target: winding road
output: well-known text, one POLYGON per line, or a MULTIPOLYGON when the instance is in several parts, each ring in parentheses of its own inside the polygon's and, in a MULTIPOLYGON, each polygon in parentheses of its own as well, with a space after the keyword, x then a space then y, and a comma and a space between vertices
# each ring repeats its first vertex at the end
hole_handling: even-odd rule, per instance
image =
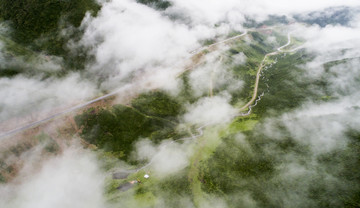
MULTIPOLYGON (((258 67, 256 78, 254 90, 251 100, 249 102, 239 109, 240 112, 244 111, 245 109, 250 108, 249 111, 251 111, 251 110, 250 106, 253 104, 257 97, 258 92, 258 88, 262 70, 265 65, 265 62, 268 57, 276 55, 283 52, 288 52, 283 50, 283 49, 291 44, 291 38, 290 31, 287 36, 288 38, 288 42, 284 45, 277 48, 276 51, 268 53, 265 56, 261 62, 259 68, 258 67)), ((247 114, 239 114, 239 116, 244 115, 249 115, 249 113, 245 113, 247 114)), ((299 47, 295 49, 299 49, 301 47, 299 47)))

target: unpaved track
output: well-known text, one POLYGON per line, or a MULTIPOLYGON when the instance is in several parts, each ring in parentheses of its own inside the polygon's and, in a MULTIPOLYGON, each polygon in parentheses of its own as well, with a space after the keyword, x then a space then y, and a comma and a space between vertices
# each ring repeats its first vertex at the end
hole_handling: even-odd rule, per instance
POLYGON ((261 75, 261 72, 264 66, 265 66, 265 62, 268 57, 279 54, 279 53, 286 52, 286 51, 281 50, 291 44, 291 36, 289 32, 288 35, 288 42, 284 45, 278 48, 277 49, 276 51, 266 54, 259 66, 256 77, 255 85, 253 94, 251 100, 245 105, 239 109, 240 112, 245 110, 246 109, 256 100, 258 92, 258 88, 261 75))

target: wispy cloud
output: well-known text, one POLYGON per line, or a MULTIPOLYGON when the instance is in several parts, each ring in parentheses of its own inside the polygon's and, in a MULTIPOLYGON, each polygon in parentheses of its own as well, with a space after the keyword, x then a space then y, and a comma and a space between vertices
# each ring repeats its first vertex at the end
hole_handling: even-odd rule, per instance
POLYGON ((19 182, 2 185, 0 185, 0 193, 2 197, 0 204, 2 207, 17 208, 24 208, 67 207, 90 207, 94 208, 105 207, 103 195, 104 185, 104 177, 99 168, 94 155, 88 151, 73 146, 63 152, 63 154, 48 160, 37 170, 35 167, 29 168, 16 179, 19 182))

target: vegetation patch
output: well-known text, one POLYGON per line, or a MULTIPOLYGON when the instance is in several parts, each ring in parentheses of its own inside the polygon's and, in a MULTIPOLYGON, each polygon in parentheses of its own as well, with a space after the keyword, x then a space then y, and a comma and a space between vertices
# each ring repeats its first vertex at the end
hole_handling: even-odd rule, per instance
POLYGON ((151 92, 142 94, 138 97, 132 101, 131 105, 138 110, 144 114, 148 115, 149 116, 153 116, 171 120, 175 121, 177 116, 184 111, 181 104, 176 100, 165 93, 160 91, 155 91, 151 92))
POLYGON ((315 99, 319 98, 318 92, 313 90, 313 89, 321 87, 317 81, 306 77, 305 70, 298 66, 312 60, 312 56, 302 51, 290 54, 288 53, 275 56, 271 59, 277 59, 278 62, 265 70, 263 70, 263 74, 259 84, 259 95, 264 92, 265 93, 258 105, 253 109, 255 113, 261 117, 269 110, 285 112, 298 107, 307 100, 311 98, 315 99))
MULTIPOLYGON (((0 19, 7 21, 12 28, 11 33, 12 38, 10 38, 23 47, 12 47, 12 49, 21 48, 29 48, 36 53, 41 53, 51 55, 59 56, 63 58, 67 70, 75 70, 82 69, 87 58, 85 49, 77 49, 76 53, 67 48, 66 44, 72 39, 76 41, 82 36, 82 32, 79 27, 86 13, 90 12, 95 16, 101 7, 93 0, 78 0, 74 1, 68 0, 13 0, 0 0, 0 19), (64 29, 68 29, 66 35, 62 34, 64 29)), ((8 76, 13 76, 18 70, 13 70, 9 68, 1 75, 8 76)))
POLYGON ((87 110, 82 114, 75 117, 75 120, 78 126, 81 127, 81 135, 86 141, 114 154, 123 159, 127 159, 132 149, 134 142, 138 139, 147 137, 153 141, 158 142, 164 139, 175 137, 177 133, 175 129, 176 125, 176 117, 181 111, 181 105, 178 104, 167 95, 161 92, 153 92, 148 94, 144 94, 133 100, 134 107, 121 105, 115 105, 110 108, 91 108, 87 110))

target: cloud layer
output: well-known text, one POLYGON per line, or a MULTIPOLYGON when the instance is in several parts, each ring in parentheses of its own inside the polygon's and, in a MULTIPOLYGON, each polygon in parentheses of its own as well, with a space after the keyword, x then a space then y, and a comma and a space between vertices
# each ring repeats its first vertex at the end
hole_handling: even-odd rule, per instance
POLYGON ((35 170, 33 168, 28 168, 21 173, 18 179, 20 183, 16 183, 4 185, 0 185, 0 193, 3 197, 0 203, 1 207, 18 208, 33 208, 38 207, 42 208, 49 207, 60 208, 64 207, 75 208, 96 208, 105 207, 103 195, 104 186, 103 184, 104 178, 99 169, 99 167, 93 154, 74 146, 64 151, 62 155, 50 159, 45 162, 39 170, 35 170), (8 198, 4 196, 9 196, 8 198))
MULTIPOLYGON (((189 64, 191 56, 189 52, 201 46, 202 40, 224 37, 229 31, 236 30, 241 31, 248 17, 259 21, 264 20, 269 14, 286 15, 322 9, 334 6, 359 6, 360 2, 353 0, 286 1, 282 0, 267 1, 263 0, 248 1, 226 0, 171 0, 172 6, 164 11, 160 12, 131 0, 114 1, 102 1, 102 8, 97 17, 88 17, 81 23, 85 33, 79 44, 88 48, 95 59, 88 63, 83 74, 100 84, 100 90, 111 91, 119 88, 140 91, 163 87, 172 92, 178 92, 180 87, 175 77, 189 64)), ((352 128, 357 129, 360 123, 357 109, 360 105, 359 84, 359 61, 355 60, 325 70, 322 64, 334 60, 358 57, 360 45, 360 31, 358 22, 353 21, 350 28, 338 25, 326 27, 294 25, 290 26, 290 30, 296 30, 296 36, 306 40, 306 49, 317 57, 312 62, 301 66, 312 79, 326 79, 329 96, 335 99, 328 102, 310 101, 293 111, 269 118, 261 124, 258 137, 265 136, 271 140, 280 140, 287 136, 291 137, 297 144, 307 147, 306 162, 295 152, 281 154, 276 147, 270 145, 264 149, 269 155, 285 155, 280 164, 276 164, 277 177, 281 182, 285 191, 266 192, 272 197, 280 200, 286 193, 289 199, 282 201, 285 206, 303 205, 312 206, 302 202, 312 181, 309 179, 325 177, 325 183, 342 184, 342 180, 326 172, 326 167, 319 167, 318 156, 324 154, 345 149, 348 143, 347 131, 352 128)), ((22 208, 45 207, 105 207, 103 176, 99 169, 96 157, 87 151, 73 147, 65 150, 63 154, 48 160, 37 170, 21 173, 18 184, 0 185, 0 194, 8 197, 0 203, 1 207, 18 207, 22 208)), ((98 85, 85 80, 79 73, 71 73, 61 78, 31 77, 20 75, 9 78, 0 78, 0 121, 44 110, 50 110, 60 105, 67 105, 91 98, 99 91, 98 85)), ((187 111, 182 118, 184 123, 200 126, 226 123, 237 115, 237 111, 230 103, 230 93, 235 90, 241 90, 242 82, 235 79, 218 60, 221 54, 211 53, 204 57, 208 63, 189 73, 190 85, 194 88, 195 96, 205 95, 212 90, 224 91, 216 95, 202 98, 187 106, 187 111)), ((190 145, 167 141, 156 145, 146 139, 137 144, 137 158, 150 160, 149 165, 160 178, 173 175, 185 169, 193 152, 190 145)), ((251 195, 245 192, 238 193, 244 205, 256 207, 256 202, 251 195)), ((55 71, 61 68, 57 62, 47 61, 41 63, 36 67, 55 71)), ((225 199, 219 198, 216 203, 212 201, 206 206, 226 207, 225 199)), ((247 59, 241 52, 234 60, 238 64, 244 64, 247 59)), ((3 53, 4 47, 0 44, 0 61, 4 58, 3 53)), ((240 139, 239 145, 243 145, 252 150, 250 145, 240 139)))

